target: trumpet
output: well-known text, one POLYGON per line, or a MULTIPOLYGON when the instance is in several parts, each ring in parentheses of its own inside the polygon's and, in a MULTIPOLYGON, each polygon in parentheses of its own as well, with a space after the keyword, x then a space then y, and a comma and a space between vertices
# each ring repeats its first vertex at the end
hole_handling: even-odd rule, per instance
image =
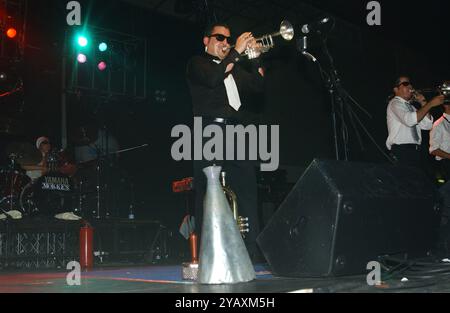
POLYGON ((439 90, 442 95, 444 95, 444 103, 450 103, 450 81, 445 81, 440 87, 439 85, 439 90))
POLYGON ((443 84, 439 86, 434 88, 430 88, 416 89, 412 90, 413 98, 414 98, 419 94, 433 94, 444 95, 444 103, 450 103, 450 81, 447 81, 442 83, 443 84))
MULTIPOLYGON (((271 34, 267 34, 255 39, 260 45, 259 47, 253 48, 248 47, 242 54, 246 56, 250 59, 253 59, 258 57, 261 53, 265 53, 274 47, 274 42, 273 38, 279 36, 288 41, 292 40, 294 36, 294 30, 292 24, 286 20, 282 20, 279 31, 271 34)), ((235 45, 230 45, 232 46, 222 48, 224 52, 231 49, 235 47, 235 45)))
POLYGON ((222 171, 220 174, 220 181, 224 192, 228 202, 229 202, 233 215, 234 218, 237 224, 242 237, 245 238, 245 233, 249 233, 249 225, 248 221, 249 221, 248 217, 244 217, 240 216, 238 212, 237 197, 233 190, 226 184, 226 172, 222 171))

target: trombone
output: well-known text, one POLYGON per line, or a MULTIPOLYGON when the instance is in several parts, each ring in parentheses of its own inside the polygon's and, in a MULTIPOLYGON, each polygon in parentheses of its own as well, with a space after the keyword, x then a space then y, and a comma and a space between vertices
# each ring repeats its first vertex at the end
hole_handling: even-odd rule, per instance
MULTIPOLYGON (((292 24, 286 20, 282 20, 279 31, 271 34, 267 34, 255 39, 257 40, 255 41, 262 46, 255 48, 251 48, 247 47, 247 48, 243 53, 243 55, 246 55, 249 59, 253 59, 258 57, 261 53, 265 53, 274 47, 274 42, 273 38, 279 36, 288 41, 292 40, 294 36, 294 30, 292 24)), ((235 47, 235 45, 230 45, 232 46, 222 48, 224 52, 235 47)))

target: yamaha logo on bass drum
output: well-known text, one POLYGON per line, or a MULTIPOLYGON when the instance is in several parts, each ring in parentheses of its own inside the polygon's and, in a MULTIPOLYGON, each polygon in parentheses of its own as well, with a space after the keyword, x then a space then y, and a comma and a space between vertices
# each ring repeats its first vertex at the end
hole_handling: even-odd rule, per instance
POLYGON ((66 191, 70 191, 70 187, 69 178, 65 177, 55 177, 47 176, 46 178, 45 176, 41 186, 42 190, 49 190, 66 191))

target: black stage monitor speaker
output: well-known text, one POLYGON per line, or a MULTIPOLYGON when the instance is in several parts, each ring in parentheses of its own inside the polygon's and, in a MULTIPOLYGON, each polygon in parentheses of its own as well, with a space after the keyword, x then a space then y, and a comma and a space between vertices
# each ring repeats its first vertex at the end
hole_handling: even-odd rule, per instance
POLYGON ((426 256, 436 242, 440 218, 437 192, 431 181, 420 171, 410 168, 395 167, 391 165, 356 163, 338 161, 314 160, 309 166, 258 237, 257 241, 267 261, 276 275, 291 277, 313 277, 346 275, 367 273, 366 267, 368 262, 377 260, 380 255, 406 254, 410 257, 426 256))

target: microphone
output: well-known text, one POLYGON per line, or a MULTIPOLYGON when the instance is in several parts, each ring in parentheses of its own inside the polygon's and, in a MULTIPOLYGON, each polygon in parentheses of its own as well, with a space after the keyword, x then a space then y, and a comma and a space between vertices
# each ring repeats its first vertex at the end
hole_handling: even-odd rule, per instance
POLYGON ((298 41, 298 48, 302 51, 306 51, 308 49, 308 45, 307 36, 305 36, 301 37, 298 41))
POLYGON ((302 36, 302 37, 297 39, 297 47, 298 49, 301 53, 303 55, 308 59, 313 62, 316 62, 317 60, 312 54, 307 51, 308 47, 308 40, 307 36, 302 36))
POLYGON ((332 19, 328 17, 326 17, 318 21, 308 24, 304 24, 301 29, 302 33, 307 34, 313 31, 318 31, 322 25, 326 24, 332 19))

